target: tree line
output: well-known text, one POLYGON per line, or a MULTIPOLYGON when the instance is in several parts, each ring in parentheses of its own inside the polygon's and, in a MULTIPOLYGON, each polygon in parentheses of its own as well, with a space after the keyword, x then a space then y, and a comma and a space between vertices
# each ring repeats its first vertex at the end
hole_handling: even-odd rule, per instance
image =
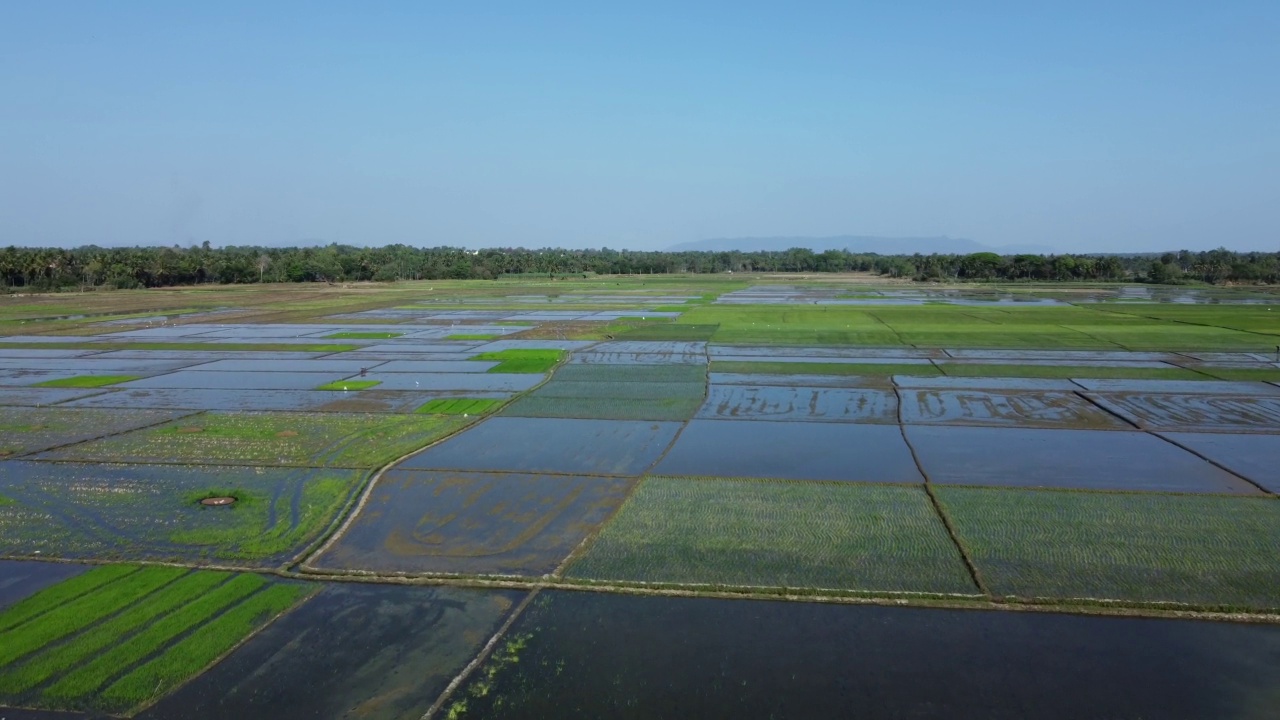
POLYGON ((959 255, 878 255, 835 250, 816 252, 801 248, 778 251, 684 252, 499 248, 474 251, 448 247, 422 248, 398 244, 375 248, 333 244, 325 246, 277 248, 238 246, 214 248, 207 242, 198 246, 107 248, 88 246, 73 249, 9 247, 0 251, 0 289, 10 292, 106 288, 138 288, 218 283, 395 281, 409 279, 494 279, 509 275, 650 274, 750 272, 788 272, 815 273, 860 271, 923 281, 1137 281, 1170 284, 1189 282, 1280 283, 1280 253, 1214 251, 1137 255, 999 255, 987 252, 959 255))

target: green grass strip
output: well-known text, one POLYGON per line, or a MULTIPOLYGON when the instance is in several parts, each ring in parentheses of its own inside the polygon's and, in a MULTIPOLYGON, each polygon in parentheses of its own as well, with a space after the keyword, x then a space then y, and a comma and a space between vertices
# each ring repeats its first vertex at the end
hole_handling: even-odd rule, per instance
POLYGON ((139 379, 142 376, 124 375, 87 375, 56 379, 38 383, 33 387, 68 388, 93 388, 118 384, 139 379))
POLYGON ((1252 381, 1271 382, 1280 381, 1280 369, 1274 368, 1229 368, 1203 367, 1198 370, 1219 379, 1230 381, 1252 381))
POLYGON ((406 333, 396 332, 379 332, 375 331, 361 332, 356 332, 340 332, 322 336, 326 339, 391 339, 403 336, 406 333))
POLYGON ((0 669, 0 693, 15 695, 26 691, 65 671, 90 659, 152 620, 173 610, 208 592, 231 576, 227 573, 215 572, 195 572, 155 592, 144 601, 135 604, 114 617, 80 634, 66 643, 38 655, 15 670, 0 669))
POLYGON ((449 335, 444 338, 446 340, 491 340, 499 338, 500 334, 455 334, 453 335, 449 335))
POLYGON ((110 565, 92 569, 82 574, 60 582, 22 600, 0 614, 0 632, 6 631, 41 614, 59 607, 76 598, 140 570, 140 566, 132 565, 110 565))
POLYGON ((188 572, 185 568, 150 567, 80 597, 5 633, 4 643, 0 645, 0 667, 4 667, 15 660, 31 653, 50 643, 76 632, 103 618, 116 612, 188 572))
POLYGON ((510 349, 501 351, 482 353, 470 359, 481 361, 498 361, 498 365, 487 371, 491 373, 543 373, 548 371, 560 362, 566 353, 562 350, 554 349, 510 349))
POLYGON ((710 364, 710 373, 793 375, 820 375, 849 376, 858 375, 881 376, 904 375, 926 377, 936 377, 943 374, 931 364, 875 363, 826 363, 763 361, 719 361, 713 360, 710 364))
POLYGON ((297 585, 274 585, 252 596, 169 648, 160 656, 137 668, 111 685, 103 692, 102 699, 107 705, 123 709, 134 706, 154 696, 163 694, 231 649, 245 636, 273 617, 286 610, 298 601, 307 590, 297 585))
POLYGON ((487 398, 440 398, 428 402, 418 408, 414 413, 421 414, 462 415, 480 415, 491 411, 502 404, 504 400, 487 398))
POLYGON ((177 611, 166 616, 132 637, 69 673, 44 690, 43 697, 54 704, 63 704, 69 701, 90 696, 119 673, 162 649, 180 634, 212 617, 224 608, 254 593, 268 583, 258 575, 243 574, 209 593, 197 598, 177 611))
POLYGON ((371 388, 381 384, 380 380, 338 380, 319 386, 316 390, 331 391, 361 390, 371 388))

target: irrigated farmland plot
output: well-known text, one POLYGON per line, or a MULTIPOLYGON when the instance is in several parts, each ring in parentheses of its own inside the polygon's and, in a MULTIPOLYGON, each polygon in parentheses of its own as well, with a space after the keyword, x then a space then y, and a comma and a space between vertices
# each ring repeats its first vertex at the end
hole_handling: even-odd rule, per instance
POLYGON ((181 720, 218 717, 245 720, 358 717, 367 720, 392 720, 421 717, 453 676, 471 659, 520 597, 519 591, 487 591, 460 589, 341 584, 328 586, 296 610, 273 623, 223 661, 140 716, 145 720, 181 720))
POLYGON ((319 534, 365 475, 363 471, 228 467, 95 465, 5 461, 0 466, 0 556, 118 559, 143 558, 167 560, 260 562, 286 559, 319 534), (198 500, 212 496, 237 497, 237 503, 224 507, 204 507, 198 500))
POLYGON ((406 469, 525 472, 595 475, 638 476, 657 460, 682 427, 673 422, 495 417, 406 461, 399 467, 406 469))
POLYGON ((1131 429, 1131 426, 1072 392, 1042 391, 1003 392, 992 390, 901 390, 903 423, 982 425, 996 426, 1095 429, 1131 429))
POLYGON ((5 608, 44 588, 71 578, 88 570, 89 566, 68 563, 0 560, 0 577, 5 578, 0 583, 0 611, 5 608))
POLYGON ((673 447, 652 472, 672 476, 707 476, 908 483, 924 482, 897 426, 860 424, 717 420, 691 420, 673 447))
POLYGON ((512 417, 557 417, 614 420, 684 420, 692 416, 702 401, 705 385, 701 382, 641 382, 609 383, 553 380, 530 394, 518 400, 506 409, 503 414, 512 417))
POLYGON ((1158 430, 1249 432, 1280 432, 1280 397, 1265 397, 1131 393, 1112 392, 1094 395, 1098 402, 1118 413, 1135 419, 1140 426, 1158 430))
POLYGON ((1030 598, 1097 598, 1270 609, 1280 608, 1280 585, 1276 582, 1280 543, 1280 503, 1277 499, 1145 494, 1107 494, 1055 491, 1020 491, 937 487, 936 492, 987 586, 996 594, 1030 598))
POLYGON ((196 464, 355 467, 376 467, 427 444, 464 426, 468 420, 455 416, 363 414, 245 413, 206 413, 153 428, 133 432, 42 454, 39 459, 105 462, 179 462, 196 464))
POLYGON ((965 427, 937 427, 916 425, 905 428, 926 473, 934 483, 943 484, 1205 493, 1257 494, 1257 489, 1245 481, 1206 462, 1192 454, 1154 436, 1141 432, 965 427))
POLYGON ((158 697, 195 674, 238 643, 241 638, 290 607, 310 591, 306 586, 269 580, 255 575, 200 571, 166 567, 141 568, 125 565, 101 567, 39 592, 0 613, 0 625, 7 639, 0 651, 0 700, 6 704, 120 713, 158 697))
POLYGON ((188 414, 180 411, 150 410, 114 411, 91 409, 56 408, 0 408, 0 458, 11 457, 95 438, 104 435, 167 422, 188 414))
POLYGON ((888 390, 732 385, 711 385, 707 400, 696 416, 705 419, 726 419, 827 422, 896 423, 897 401, 893 392, 888 390))
POLYGON ((1164 436, 1247 478, 1271 492, 1280 494, 1280 434, 1171 433, 1160 433, 1164 436))
POLYGON ((319 569, 420 573, 477 573, 539 575, 553 571, 585 537, 617 508, 635 481, 619 478, 428 472, 400 470, 385 474, 371 493, 359 516, 312 566, 319 569))
POLYGON ((977 593, 960 556, 924 492, 920 488, 823 483, 654 477, 646 479, 584 555, 569 568, 570 577, 603 580, 690 584, 734 585, 930 593, 977 593))

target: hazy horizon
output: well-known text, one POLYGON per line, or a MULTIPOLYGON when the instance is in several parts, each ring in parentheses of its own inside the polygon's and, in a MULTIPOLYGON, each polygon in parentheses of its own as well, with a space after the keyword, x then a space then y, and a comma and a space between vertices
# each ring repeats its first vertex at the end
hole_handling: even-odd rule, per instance
POLYGON ((993 247, 1038 245, 1060 252, 1150 252, 1183 249, 1280 250, 1280 79, 1280 5, 1273 3, 1077 3, 1066 6, 916 4, 861 8, 828 2, 781 9, 754 4, 646 4, 642 10, 563 4, 428 7, 405 3, 224 3, 205 7, 131 1, 111 4, 10 3, 0 10, 0 246, 271 245, 316 244, 655 249, 716 238, 849 235, 962 238, 993 247))

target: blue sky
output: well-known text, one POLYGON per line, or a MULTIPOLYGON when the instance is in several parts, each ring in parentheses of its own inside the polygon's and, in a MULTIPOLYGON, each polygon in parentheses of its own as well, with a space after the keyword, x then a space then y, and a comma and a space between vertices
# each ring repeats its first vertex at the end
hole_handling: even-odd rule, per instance
POLYGON ((1069 252, 1217 248, 1280 249, 1280 2, 868 3, 643 3, 624 10, 607 3, 44 2, 0 3, 0 244, 30 245, 385 243, 659 249, 678 242, 714 237, 845 234, 967 237, 990 245, 1039 244, 1069 252))

